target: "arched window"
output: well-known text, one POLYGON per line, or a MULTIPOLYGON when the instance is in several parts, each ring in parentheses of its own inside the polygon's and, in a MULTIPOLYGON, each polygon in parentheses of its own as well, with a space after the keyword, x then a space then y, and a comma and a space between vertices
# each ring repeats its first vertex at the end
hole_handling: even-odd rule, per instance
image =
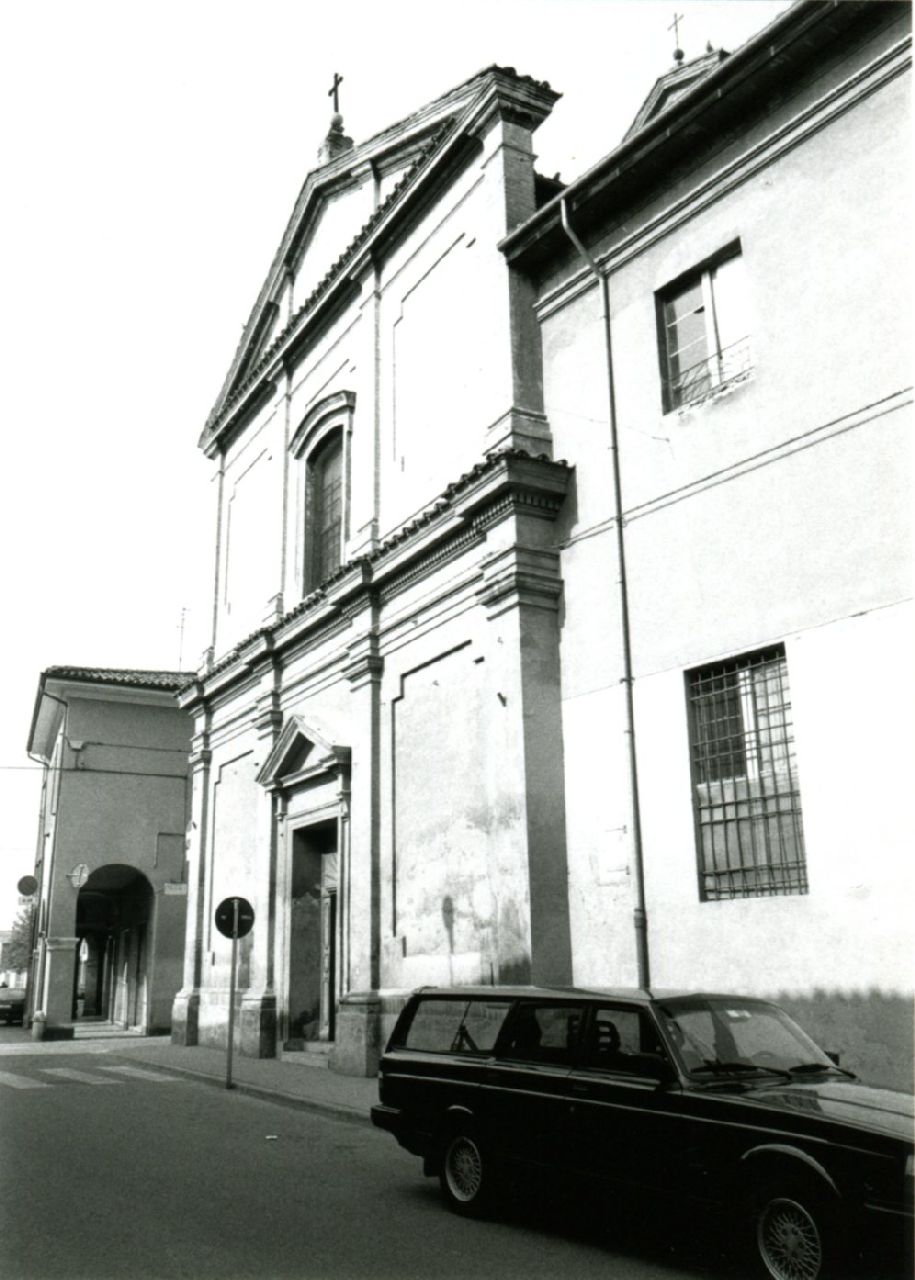
POLYGON ((338 570, 343 562, 346 540, 349 535, 350 505, 349 480, 352 427, 355 393, 342 391, 324 397, 309 408, 290 441, 290 451, 298 463, 296 534, 296 577, 300 590, 305 594, 315 590, 338 570))
POLYGON ((343 519, 343 444, 342 431, 337 431, 323 442, 308 460, 304 558, 306 566, 306 590, 312 590, 329 577, 340 567, 342 555, 343 519))

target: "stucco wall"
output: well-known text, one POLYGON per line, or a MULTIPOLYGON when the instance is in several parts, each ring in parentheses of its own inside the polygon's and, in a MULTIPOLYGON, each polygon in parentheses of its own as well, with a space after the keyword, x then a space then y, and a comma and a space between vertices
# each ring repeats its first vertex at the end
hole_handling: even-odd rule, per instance
MULTIPOLYGON (((901 174, 907 170, 907 75, 893 80, 833 119, 813 117, 807 138, 755 174, 709 202, 699 184, 740 153, 733 138, 707 165, 678 175, 674 189, 626 220, 627 230, 659 219, 651 236, 609 236, 598 246, 620 262, 609 278, 623 495, 652 982, 656 984, 750 991, 789 998, 832 1048, 853 1050, 853 1065, 884 1079, 911 1023, 911 822, 904 799, 915 760, 898 711, 912 706, 911 540, 910 308, 905 296, 911 212, 901 174), (689 668, 784 640, 792 695, 809 880, 808 895, 700 903, 691 801, 684 673, 689 668), (741 243, 752 318, 750 379, 701 405, 663 413, 655 315, 657 289, 736 239, 741 243)), ((575 460, 575 487, 562 516, 564 599, 562 655, 571 913, 576 982, 634 982, 633 881, 626 768, 605 365, 596 288, 562 302, 559 275, 542 285, 546 407, 558 455, 575 460)), ((817 94, 830 93, 853 68, 838 62, 773 113, 748 139, 752 145, 781 128, 817 94)), ((911 1049, 894 1070, 897 1085, 911 1080, 911 1049)))

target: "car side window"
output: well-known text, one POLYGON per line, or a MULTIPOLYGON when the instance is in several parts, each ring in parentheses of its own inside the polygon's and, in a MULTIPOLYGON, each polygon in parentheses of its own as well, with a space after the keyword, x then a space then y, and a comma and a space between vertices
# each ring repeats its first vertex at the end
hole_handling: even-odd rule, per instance
POLYGON ((498 1049, 499 1056, 527 1062, 572 1066, 582 1019, 582 1010, 579 1006, 541 1003, 533 1002, 520 1002, 509 1022, 498 1049))
POLYGON ((469 1002, 460 1030, 461 1047, 464 1051, 491 1053, 494 1047, 511 1005, 511 1001, 478 1000, 474 999, 469 1002))
POLYGON ((458 1035, 467 1003, 464 999, 429 999, 419 1001, 406 1032, 404 1048, 428 1052, 449 1053, 458 1035))
POLYGON ((404 1048, 433 1053, 491 1053, 511 1005, 509 1000, 461 999, 434 998, 419 1000, 405 1035, 404 1048))
POLYGON ((582 1068, 602 1070, 618 1074, 653 1077, 657 1075, 658 1061, 666 1058, 658 1033, 650 1018, 643 1010, 616 1006, 601 1006, 594 1009, 587 1029, 581 1062, 582 1068))

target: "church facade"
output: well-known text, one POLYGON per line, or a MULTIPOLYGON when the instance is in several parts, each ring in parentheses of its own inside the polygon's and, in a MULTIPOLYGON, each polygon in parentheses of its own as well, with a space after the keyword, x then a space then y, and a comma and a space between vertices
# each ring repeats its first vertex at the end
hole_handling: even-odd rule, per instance
POLYGON ((231 894, 250 900, 256 923, 240 944, 237 1041, 242 1052, 323 1051, 338 1071, 372 1072, 383 1033, 409 990, 424 982, 709 986, 812 998, 813 988, 903 990, 892 953, 907 930, 892 902, 905 876, 901 787, 874 814, 870 743, 886 721, 886 699, 850 696, 848 665, 868 655, 897 655, 903 641, 897 429, 907 420, 899 344, 860 258, 839 289, 817 244, 862 249, 823 151, 844 147, 861 165, 873 132, 885 140, 868 173, 883 236, 901 214, 888 149, 901 145, 905 39, 883 7, 798 5, 733 56, 710 55, 659 80, 622 147, 566 190, 536 174, 531 138, 558 96, 544 83, 491 67, 364 144, 353 146, 336 115, 317 167, 306 180, 200 444, 214 466, 217 537, 212 650, 179 701, 194 718, 187 943, 172 1032, 184 1044, 226 1043, 230 945, 214 927, 215 906, 231 894), (863 380, 837 339, 868 292, 872 361, 863 380), (831 961, 846 936, 875 938, 890 923, 888 939, 854 980, 831 961), (855 745, 811 711, 831 687, 855 745), (849 489, 866 467, 868 494, 854 493, 855 554, 848 549, 849 489), (881 868, 857 866, 864 834, 879 842, 881 868), (844 777, 843 822, 826 815, 835 776, 844 777))
POLYGON ((219 537, 213 660, 180 698, 196 720, 186 983, 175 1004, 176 1034, 190 1043, 218 1042, 226 1035, 229 946, 213 928, 213 909, 225 895, 240 893, 255 907, 255 925, 240 946, 238 1033, 243 1051, 269 1055, 278 1045, 332 1045, 332 1063, 344 1070, 371 1070, 386 991, 402 992, 424 981, 568 981, 572 974, 565 892, 562 742, 557 638, 561 583, 552 527, 566 493, 571 468, 552 458, 531 284, 507 271, 497 244, 539 206, 530 136, 556 100, 549 86, 494 67, 362 146, 352 147, 336 117, 318 169, 308 177, 220 399, 200 442, 218 472, 219 537))

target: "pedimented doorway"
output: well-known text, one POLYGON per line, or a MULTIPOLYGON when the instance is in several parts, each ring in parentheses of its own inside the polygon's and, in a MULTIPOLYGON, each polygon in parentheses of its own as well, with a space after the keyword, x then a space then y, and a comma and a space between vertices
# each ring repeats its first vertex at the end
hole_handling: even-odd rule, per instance
POLYGON ((306 1049, 333 1045, 337 1029, 337 1009, 342 990, 346 990, 350 777, 351 751, 334 729, 307 716, 292 714, 258 775, 258 782, 273 793, 277 854, 275 908, 278 930, 276 961, 278 1039, 286 1049, 306 1049))

